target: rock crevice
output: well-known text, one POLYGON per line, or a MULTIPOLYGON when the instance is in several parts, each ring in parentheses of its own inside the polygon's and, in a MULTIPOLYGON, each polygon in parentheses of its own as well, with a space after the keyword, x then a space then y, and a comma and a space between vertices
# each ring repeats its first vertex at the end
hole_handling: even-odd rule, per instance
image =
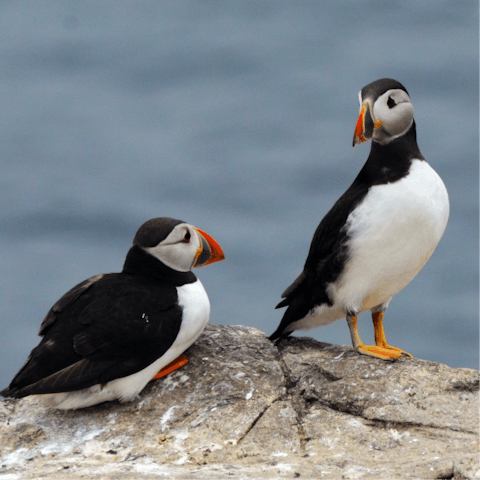
POLYGON ((252 478, 480 478, 478 430, 479 417, 478 370, 453 369, 441 364, 415 359, 406 359, 391 363, 355 354, 350 347, 325 344, 308 338, 287 338, 274 347, 263 332, 251 327, 210 325, 187 353, 189 364, 166 377, 150 383, 135 402, 124 404, 112 402, 76 411, 50 410, 34 398, 4 401, 0 405, 0 477, 12 479, 45 476, 49 478, 90 478, 201 478, 218 479, 228 477, 252 478))

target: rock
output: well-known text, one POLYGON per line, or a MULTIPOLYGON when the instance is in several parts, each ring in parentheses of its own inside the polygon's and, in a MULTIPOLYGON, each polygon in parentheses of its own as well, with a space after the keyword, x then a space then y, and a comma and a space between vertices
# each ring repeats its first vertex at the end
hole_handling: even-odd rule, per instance
POLYGON ((0 480, 36 477, 108 479, 143 478, 219 479, 232 478, 396 478, 402 479, 435 478, 480 478, 478 429, 479 423, 479 372, 471 369, 453 369, 441 364, 415 359, 403 359, 393 363, 358 355, 349 347, 320 343, 308 338, 288 338, 275 347, 262 332, 251 327, 210 325, 187 353, 190 363, 164 378, 150 383, 135 402, 124 404, 112 402, 76 411, 49 410, 36 398, 0 402, 0 480))

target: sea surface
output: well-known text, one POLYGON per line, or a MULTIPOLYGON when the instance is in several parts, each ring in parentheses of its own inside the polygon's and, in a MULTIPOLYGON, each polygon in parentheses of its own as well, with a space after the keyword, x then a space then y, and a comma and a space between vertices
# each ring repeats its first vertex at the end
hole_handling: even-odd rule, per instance
MULTIPOLYGON (((393 299, 385 318, 386 340, 418 357, 457 367, 478 368, 479 330, 478 259, 479 155, 478 2, 467 2, 274 0, 82 1, 11 1, 0 2, 0 279, 0 389, 6 386, 37 343, 39 325, 53 303, 75 284, 98 273, 120 271, 137 228, 150 217, 169 216, 190 222, 212 235, 224 249, 227 260, 196 271, 211 299, 213 324, 244 324, 272 334, 283 314, 274 308, 284 290, 301 272, 315 227, 359 172, 368 155, 370 143, 351 148, 358 111, 358 90, 375 79, 391 76, 406 85, 414 105, 420 151, 444 180, 450 195, 451 215, 443 240, 421 273, 393 299)), ((341 320, 329 326, 298 334, 337 344, 351 344, 346 322, 341 320)), ((360 315, 360 332, 364 343, 374 342, 369 313, 360 315)))

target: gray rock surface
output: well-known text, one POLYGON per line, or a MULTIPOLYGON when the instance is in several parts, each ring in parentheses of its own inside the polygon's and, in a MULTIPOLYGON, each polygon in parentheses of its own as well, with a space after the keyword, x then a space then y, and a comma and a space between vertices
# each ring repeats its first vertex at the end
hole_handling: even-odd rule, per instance
POLYGON ((290 338, 275 347, 261 331, 248 327, 210 325, 187 353, 190 363, 164 378, 150 383, 135 402, 124 404, 113 402, 75 411, 60 411, 47 408, 35 398, 0 402, 0 480, 32 478, 65 478, 114 479, 137 478, 219 479, 232 478, 356 478, 395 479, 480 478, 479 451, 479 372, 471 369, 452 369, 444 365, 417 359, 403 359, 393 363, 358 355, 349 347, 320 343, 308 338, 290 338))

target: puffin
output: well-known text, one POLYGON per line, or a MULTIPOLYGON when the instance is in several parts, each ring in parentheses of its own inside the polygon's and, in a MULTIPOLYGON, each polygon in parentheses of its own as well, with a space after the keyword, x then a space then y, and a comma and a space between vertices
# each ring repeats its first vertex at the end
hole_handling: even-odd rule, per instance
POLYGON ((78 409, 113 400, 126 402, 134 400, 150 380, 161 377, 184 365, 188 360, 183 353, 200 335, 210 318, 210 304, 206 291, 191 269, 205 266, 224 259, 224 253, 216 241, 205 232, 183 221, 165 217, 147 220, 137 231, 120 273, 99 274, 80 283, 63 295, 48 312, 41 325, 39 333, 42 338, 7 388, 0 392, 3 397, 20 398, 34 394, 48 406, 60 409, 78 409))
POLYGON ((330 324, 339 319, 346 318, 354 350, 360 354, 391 361, 412 355, 387 343, 383 326, 384 313, 393 297, 409 284, 420 271, 432 254, 444 233, 449 215, 449 202, 447 190, 442 180, 422 155, 417 144, 413 106, 406 88, 393 78, 383 78, 366 85, 359 93, 360 112, 354 132, 353 145, 372 140, 370 153, 366 162, 351 185, 327 213, 315 231, 302 272, 282 295, 283 299, 275 308, 287 307, 279 326, 269 338, 275 342, 297 330, 306 330, 330 324), (375 345, 366 345, 361 341, 357 328, 357 315, 370 310, 373 322, 375 345))

